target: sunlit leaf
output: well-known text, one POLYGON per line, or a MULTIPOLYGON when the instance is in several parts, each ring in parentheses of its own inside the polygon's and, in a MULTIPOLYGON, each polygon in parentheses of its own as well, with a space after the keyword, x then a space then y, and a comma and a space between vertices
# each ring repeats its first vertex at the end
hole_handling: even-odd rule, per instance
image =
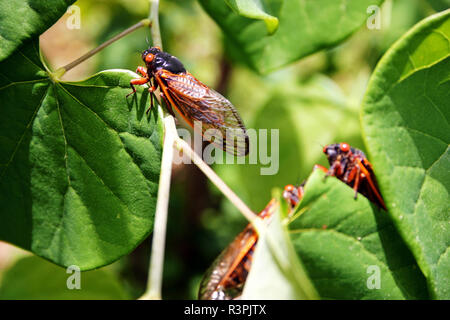
POLYGON ((75 2, 75 0, 0 0, 0 62, 10 55, 22 44, 33 37, 41 34, 60 18, 60 17, 66 10, 68 6, 75 2))
POLYGON ((288 225, 294 246, 320 296, 324 299, 422 299, 427 298, 426 282, 412 255, 400 237, 386 212, 380 209, 363 196, 359 194, 355 201, 353 189, 333 177, 325 178, 324 173, 316 169, 309 178, 305 188, 305 194, 297 211, 305 211, 288 225))
POLYGON ((401 235, 415 256, 422 271, 428 279, 431 295, 436 298, 450 299, 450 282, 449 229, 450 211, 449 200, 450 178, 450 155, 449 151, 450 131, 450 9, 422 21, 401 38, 387 53, 379 63, 373 75, 363 103, 362 120, 366 143, 390 214, 401 235))

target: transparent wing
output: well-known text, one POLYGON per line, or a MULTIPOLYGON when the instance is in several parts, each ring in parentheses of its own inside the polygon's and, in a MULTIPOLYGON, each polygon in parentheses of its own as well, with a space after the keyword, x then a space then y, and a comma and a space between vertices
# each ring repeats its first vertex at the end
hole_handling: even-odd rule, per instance
MULTIPOLYGON (((246 280, 247 274, 250 269, 250 265, 245 261, 248 256, 253 250, 258 238, 258 234, 250 223, 221 253, 206 272, 201 282, 199 292, 199 299, 208 300, 225 300, 234 299, 240 295, 246 280), (236 271, 237 273, 245 271, 241 269, 245 269, 246 273, 241 275, 237 281, 229 277, 236 271)), ((275 212, 276 206, 276 200, 273 198, 259 214, 259 217, 268 222, 275 212)))
POLYGON ((205 85, 189 74, 169 74, 165 73, 164 79, 169 89, 168 91, 179 112, 195 127, 195 121, 200 121, 202 134, 206 139, 229 153, 241 156, 248 154, 249 148, 249 141, 244 124, 234 107, 228 100, 217 92, 205 85))
POLYGON ((231 268, 235 263, 239 263, 243 255, 247 253, 241 250, 247 246, 254 244, 257 239, 257 235, 254 229, 249 224, 245 230, 238 235, 228 247, 223 250, 206 272, 201 282, 199 292, 199 299, 206 300, 228 300, 234 298, 234 297, 228 295, 226 289, 221 286, 226 280, 226 276, 233 271, 231 268))

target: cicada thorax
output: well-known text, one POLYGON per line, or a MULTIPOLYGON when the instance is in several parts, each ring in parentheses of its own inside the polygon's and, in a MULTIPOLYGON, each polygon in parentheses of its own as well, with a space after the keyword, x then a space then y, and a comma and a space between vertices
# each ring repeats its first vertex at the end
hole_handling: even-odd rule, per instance
MULTIPOLYGON (((354 189, 356 199, 357 191, 382 208, 386 210, 386 206, 379 190, 375 175, 373 171, 372 166, 362 151, 358 149, 351 147, 346 143, 342 143, 338 144, 333 144, 325 146, 323 150, 327 157, 330 165, 330 170, 322 169, 327 172, 327 175, 331 175, 336 177, 354 189)), ((323 167, 317 166, 315 166, 321 168, 323 167)))
POLYGON ((176 74, 186 73, 186 69, 182 63, 179 59, 173 56, 168 53, 161 51, 159 47, 153 47, 146 50, 142 53, 142 58, 145 63, 150 76, 154 76, 157 71, 161 70, 165 70, 170 72, 176 74))

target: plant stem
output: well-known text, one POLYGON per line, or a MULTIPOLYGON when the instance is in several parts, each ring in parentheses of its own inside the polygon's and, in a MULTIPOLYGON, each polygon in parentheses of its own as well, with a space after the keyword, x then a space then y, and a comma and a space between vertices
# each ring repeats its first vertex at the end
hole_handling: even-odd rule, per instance
POLYGON ((153 46, 157 46, 161 48, 161 50, 163 49, 160 30, 159 23, 159 0, 149 0, 150 4, 149 20, 152 21, 152 26, 151 30, 152 40, 153 46))
POLYGON ((254 214, 247 206, 226 184, 201 158, 186 142, 177 136, 176 135, 175 142, 175 146, 178 150, 183 151, 216 186, 233 204, 250 222, 253 222, 259 218, 254 214))
POLYGON ((150 262, 149 265, 149 272, 147 284, 147 292, 139 299, 161 299, 162 278, 163 274, 164 255, 166 232, 169 199, 173 154, 173 144, 177 133, 173 117, 167 114, 164 118, 164 140, 162 160, 159 183, 155 216, 150 262))
POLYGON ((148 19, 143 19, 138 23, 130 27, 102 44, 96 48, 88 52, 82 56, 70 63, 56 70, 55 73, 59 76, 61 76, 68 71, 89 58, 109 45, 125 36, 130 33, 144 26, 152 26, 152 21, 148 19))

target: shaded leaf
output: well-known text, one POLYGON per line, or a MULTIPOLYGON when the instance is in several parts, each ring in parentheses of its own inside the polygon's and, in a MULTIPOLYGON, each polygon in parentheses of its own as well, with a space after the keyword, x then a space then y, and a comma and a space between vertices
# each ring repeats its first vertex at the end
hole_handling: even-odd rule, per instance
POLYGON ((366 143, 390 214, 403 238, 415 256, 422 271, 428 279, 431 295, 436 298, 450 299, 450 258, 449 254, 450 234, 449 224, 450 216, 449 198, 450 180, 450 155, 449 151, 450 129, 450 9, 422 21, 401 38, 386 54, 378 65, 373 75, 363 103, 362 120, 366 143))
POLYGON ((435 10, 440 11, 445 10, 449 8, 450 8, 450 0, 427 0, 435 10))
POLYGON ((125 70, 111 70, 102 72, 80 82, 61 82, 48 73, 39 59, 39 49, 37 43, 31 43, 0 64, 0 162, 0 239, 10 242, 61 265, 77 265, 83 270, 94 268, 107 264, 130 252, 151 232, 157 194, 162 144, 161 112, 155 108, 148 119, 144 114, 149 103, 148 93, 142 94, 145 88, 139 88, 139 96, 126 100, 125 95, 130 92, 129 81, 135 74, 125 70))
POLYGON ((29 39, 39 35, 49 28, 53 24, 65 13, 68 6, 75 2, 75 0, 0 0, 0 62, 10 55, 21 45, 29 39))

